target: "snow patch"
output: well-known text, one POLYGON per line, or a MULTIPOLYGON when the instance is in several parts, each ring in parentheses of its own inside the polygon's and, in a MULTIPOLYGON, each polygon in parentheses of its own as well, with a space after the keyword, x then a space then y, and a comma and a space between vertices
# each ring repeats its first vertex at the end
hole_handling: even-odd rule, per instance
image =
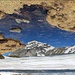
POLYGON ((69 47, 64 53, 71 53, 75 52, 75 46, 71 46, 73 47, 69 47))

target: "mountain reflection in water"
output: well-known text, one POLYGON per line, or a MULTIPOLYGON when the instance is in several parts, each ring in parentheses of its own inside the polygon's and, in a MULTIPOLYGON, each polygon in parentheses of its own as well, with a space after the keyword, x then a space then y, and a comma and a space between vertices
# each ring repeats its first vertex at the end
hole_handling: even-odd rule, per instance
POLYGON ((42 71, 44 70, 40 71, 34 70, 36 71, 4 71, 6 72, 2 71, 1 70, 0 75, 75 75, 75 70, 50 70, 42 71))

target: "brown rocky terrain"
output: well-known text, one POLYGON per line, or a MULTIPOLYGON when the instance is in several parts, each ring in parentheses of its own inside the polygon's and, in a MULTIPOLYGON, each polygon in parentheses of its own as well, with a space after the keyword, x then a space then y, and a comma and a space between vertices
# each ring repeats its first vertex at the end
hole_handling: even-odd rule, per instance
POLYGON ((0 34, 0 53, 2 54, 6 52, 9 52, 14 51, 25 46, 26 45, 23 45, 20 41, 8 38, 4 38, 2 34, 0 34))
POLYGON ((0 11, 0 19, 5 18, 6 15, 7 14, 2 11, 0 11))
POLYGON ((3 18, 5 16, 5 12, 7 14, 13 14, 15 12, 16 13, 20 12, 19 9, 24 7, 22 6, 25 4, 27 4, 29 6, 34 4, 37 5, 35 4, 42 5, 42 7, 48 10, 47 14, 46 19, 48 22, 49 23, 54 26, 56 26, 64 30, 72 31, 75 32, 75 0, 14 0, 16 1, 12 0, 0 0, 0 9, 1 13, 0 14, 0 18, 3 18))
POLYGON ((61 1, 57 0, 56 2, 52 3, 50 7, 51 7, 49 11, 48 12, 46 19, 49 23, 60 28, 64 30, 73 31, 75 32, 75 0, 59 0, 61 1))
POLYGON ((23 7, 24 4, 27 4, 29 6, 32 4, 36 4, 34 5, 38 4, 39 4, 39 5, 43 3, 41 2, 46 2, 49 6, 51 3, 52 2, 55 0, 0 0, 0 10, 6 13, 11 14, 23 7))

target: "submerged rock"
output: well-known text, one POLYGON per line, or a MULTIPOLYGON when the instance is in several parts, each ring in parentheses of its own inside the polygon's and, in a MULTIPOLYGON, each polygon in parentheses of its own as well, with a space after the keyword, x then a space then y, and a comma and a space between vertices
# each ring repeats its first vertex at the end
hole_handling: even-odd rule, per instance
POLYGON ((13 32, 15 32, 20 33, 22 30, 22 28, 18 27, 14 27, 16 28, 12 28, 8 31, 13 32))
POLYGON ((16 19, 14 20, 18 23, 22 23, 22 22, 26 23, 30 23, 30 21, 25 19, 16 19))
POLYGON ((34 15, 42 17, 40 16, 43 16, 42 12, 40 10, 36 10, 32 12, 34 15))

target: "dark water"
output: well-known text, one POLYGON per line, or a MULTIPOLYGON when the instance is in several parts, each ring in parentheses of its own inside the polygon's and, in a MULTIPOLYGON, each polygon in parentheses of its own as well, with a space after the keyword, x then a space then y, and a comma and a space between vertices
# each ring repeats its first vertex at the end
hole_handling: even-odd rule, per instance
POLYGON ((3 72, 7 74, 9 71, 10 75, 11 75, 12 72, 12 75, 16 74, 19 75, 75 75, 75 70, 0 70, 0 75, 2 71, 3 72))

